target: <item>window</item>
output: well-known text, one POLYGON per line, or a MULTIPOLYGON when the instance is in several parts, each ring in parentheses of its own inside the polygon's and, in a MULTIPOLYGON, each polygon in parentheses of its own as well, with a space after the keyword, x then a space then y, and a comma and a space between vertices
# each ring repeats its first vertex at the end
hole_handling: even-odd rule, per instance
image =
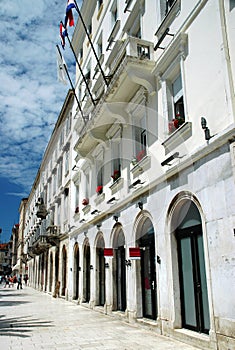
POLYGON ((89 199, 90 193, 90 172, 88 169, 85 173, 85 198, 89 199))
POLYGON ((62 162, 60 161, 58 168, 58 186, 59 188, 62 184, 62 162))
POLYGON ((135 20, 132 26, 129 31, 129 35, 137 38, 141 38, 141 32, 140 19, 140 15, 138 15, 135 20))
POLYGON ((99 159, 96 164, 97 181, 96 193, 99 194, 101 194, 103 191, 103 172, 104 174, 103 165, 102 163, 99 159))
POLYGON ((121 154, 120 150, 120 146, 121 146, 119 141, 115 140, 114 140, 112 144, 112 171, 111 178, 112 176, 114 183, 121 175, 121 163, 120 154, 121 154))
POLYGON ((234 8, 235 8, 235 0, 230 0, 230 9, 229 7, 230 11, 234 8))
POLYGON ((165 3, 165 15, 167 15, 167 14, 170 10, 175 1, 176 0, 166 0, 165 3))
POLYGON ((65 154, 65 161, 64 165, 65 163, 64 167, 65 171, 65 175, 67 175, 69 171, 69 152, 68 150, 65 154))
POLYGON ((59 148, 62 149, 64 141, 64 134, 62 129, 60 136, 59 143, 59 148))
POLYGON ((66 120, 66 135, 67 137, 71 129, 71 123, 72 113, 70 112, 66 120))
POLYGON ((48 184, 48 201, 50 201, 51 197, 51 181, 49 181, 48 184))
POLYGON ((75 184, 75 213, 79 213, 79 184, 75 184))
POLYGON ((169 133, 173 132, 177 129, 185 122, 184 103, 183 94, 182 81, 181 74, 179 74, 171 83, 171 87, 170 92, 172 97, 168 107, 168 111, 171 113, 168 113, 168 125, 169 133))
POLYGON ((117 1, 115 0, 112 6, 111 11, 111 27, 112 29, 115 24, 118 18, 118 12, 117 5, 117 1))
POLYGON ((61 215, 61 205, 62 204, 58 203, 57 210, 57 225, 60 226, 61 224, 61 219, 60 221, 61 215))
POLYGON ((80 62, 83 58, 83 48, 81 48, 79 52, 79 56, 80 62))
POLYGON ((56 182, 57 178, 57 174, 55 173, 53 177, 53 196, 56 192, 56 190, 57 180, 56 182))
POLYGON ((137 162, 141 161, 146 155, 147 151, 147 139, 146 124, 146 120, 145 116, 140 119, 135 121, 134 130, 134 148, 135 158, 137 162))
POLYGON ((102 34, 101 34, 98 40, 97 45, 97 54, 98 58, 100 58, 103 52, 102 38, 102 34))
POLYGON ((90 22, 90 23, 87 27, 88 34, 91 35, 92 33, 92 22, 90 22))
POLYGON ((99 10, 103 3, 103 0, 99 0, 97 1, 98 3, 98 10, 99 10))

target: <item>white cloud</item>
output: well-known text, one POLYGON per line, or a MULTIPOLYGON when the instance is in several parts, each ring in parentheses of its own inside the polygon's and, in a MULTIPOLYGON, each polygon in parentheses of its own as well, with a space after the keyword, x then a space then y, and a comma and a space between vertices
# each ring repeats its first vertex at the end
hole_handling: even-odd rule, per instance
MULTIPOLYGON (((1 2, 0 13, 1 18, 0 25, 1 36, 0 47, 1 54, 0 61, 1 66, 0 77, 0 103, 1 107, 0 114, 1 146, 0 161, 0 175, 6 177, 13 183, 22 185, 25 191, 29 192, 37 172, 50 135, 63 104, 68 88, 57 81, 56 44, 60 44, 59 33, 59 21, 64 18, 64 12, 67 0, 48 2, 44 0, 39 0, 34 4, 28 0, 15 0, 11 2, 1 2)), ((68 45, 64 54, 68 67, 74 67, 74 59, 68 45)), ((73 29, 70 29, 71 37, 73 29)))

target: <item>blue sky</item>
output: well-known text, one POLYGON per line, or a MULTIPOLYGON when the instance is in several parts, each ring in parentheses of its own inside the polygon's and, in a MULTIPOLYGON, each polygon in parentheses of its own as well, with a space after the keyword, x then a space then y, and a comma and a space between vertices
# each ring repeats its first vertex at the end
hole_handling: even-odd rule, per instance
MULTIPOLYGON (((59 83, 57 77, 56 44, 60 44, 59 29, 59 22, 64 19, 67 0, 54 1, 38 0, 34 3, 28 0, 1 1, 0 12, 0 30, 1 34, 0 49, 0 140, 1 147, 0 156, 0 228, 2 228, 1 243, 9 240, 13 225, 19 221, 19 215, 18 211, 21 199, 28 196, 42 159, 44 151, 48 142, 55 123, 59 114, 68 90, 70 86, 59 83)), ((75 61, 72 56, 72 52, 67 45, 63 54, 72 78, 75 70, 75 61)), ((74 28, 68 28, 69 36, 72 37, 74 28)), ((77 18, 74 10, 75 24, 77 18)))

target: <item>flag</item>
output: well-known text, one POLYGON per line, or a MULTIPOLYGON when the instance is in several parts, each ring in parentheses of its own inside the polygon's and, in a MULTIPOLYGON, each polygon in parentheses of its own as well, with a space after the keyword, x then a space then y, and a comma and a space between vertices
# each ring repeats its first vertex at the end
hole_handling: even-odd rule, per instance
POLYGON ((63 24, 61 20, 60 25, 60 31, 61 43, 63 50, 65 47, 65 37, 67 36, 67 32, 66 27, 65 28, 63 24))
POLYGON ((65 28, 67 28, 67 24, 69 21, 69 26, 74 26, 74 21, 72 9, 75 8, 76 8, 74 1, 75 0, 68 0, 67 3, 66 11, 65 22, 65 28))
POLYGON ((65 67, 66 65, 65 61, 63 57, 57 49, 57 77, 59 81, 66 85, 67 85, 67 75, 65 67))
POLYGON ((74 0, 68 0, 67 2, 66 13, 73 8, 77 7, 75 5, 75 4, 74 0))

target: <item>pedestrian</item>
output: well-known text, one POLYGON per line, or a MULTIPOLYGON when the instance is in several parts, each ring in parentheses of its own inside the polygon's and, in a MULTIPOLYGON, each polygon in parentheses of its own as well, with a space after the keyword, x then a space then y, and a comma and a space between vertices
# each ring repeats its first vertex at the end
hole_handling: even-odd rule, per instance
POLYGON ((6 286, 10 287, 9 283, 9 279, 8 276, 5 276, 5 284, 4 288, 6 288, 6 286))
POLYGON ((21 273, 18 277, 17 282, 18 282, 17 289, 22 289, 22 276, 21 273))
POLYGON ((60 281, 57 281, 55 288, 55 292, 54 292, 53 296, 55 299, 58 295, 59 298, 60 285, 60 281))
POLYGON ((24 278, 25 285, 27 285, 28 277, 27 273, 26 275, 25 273, 24 278))

